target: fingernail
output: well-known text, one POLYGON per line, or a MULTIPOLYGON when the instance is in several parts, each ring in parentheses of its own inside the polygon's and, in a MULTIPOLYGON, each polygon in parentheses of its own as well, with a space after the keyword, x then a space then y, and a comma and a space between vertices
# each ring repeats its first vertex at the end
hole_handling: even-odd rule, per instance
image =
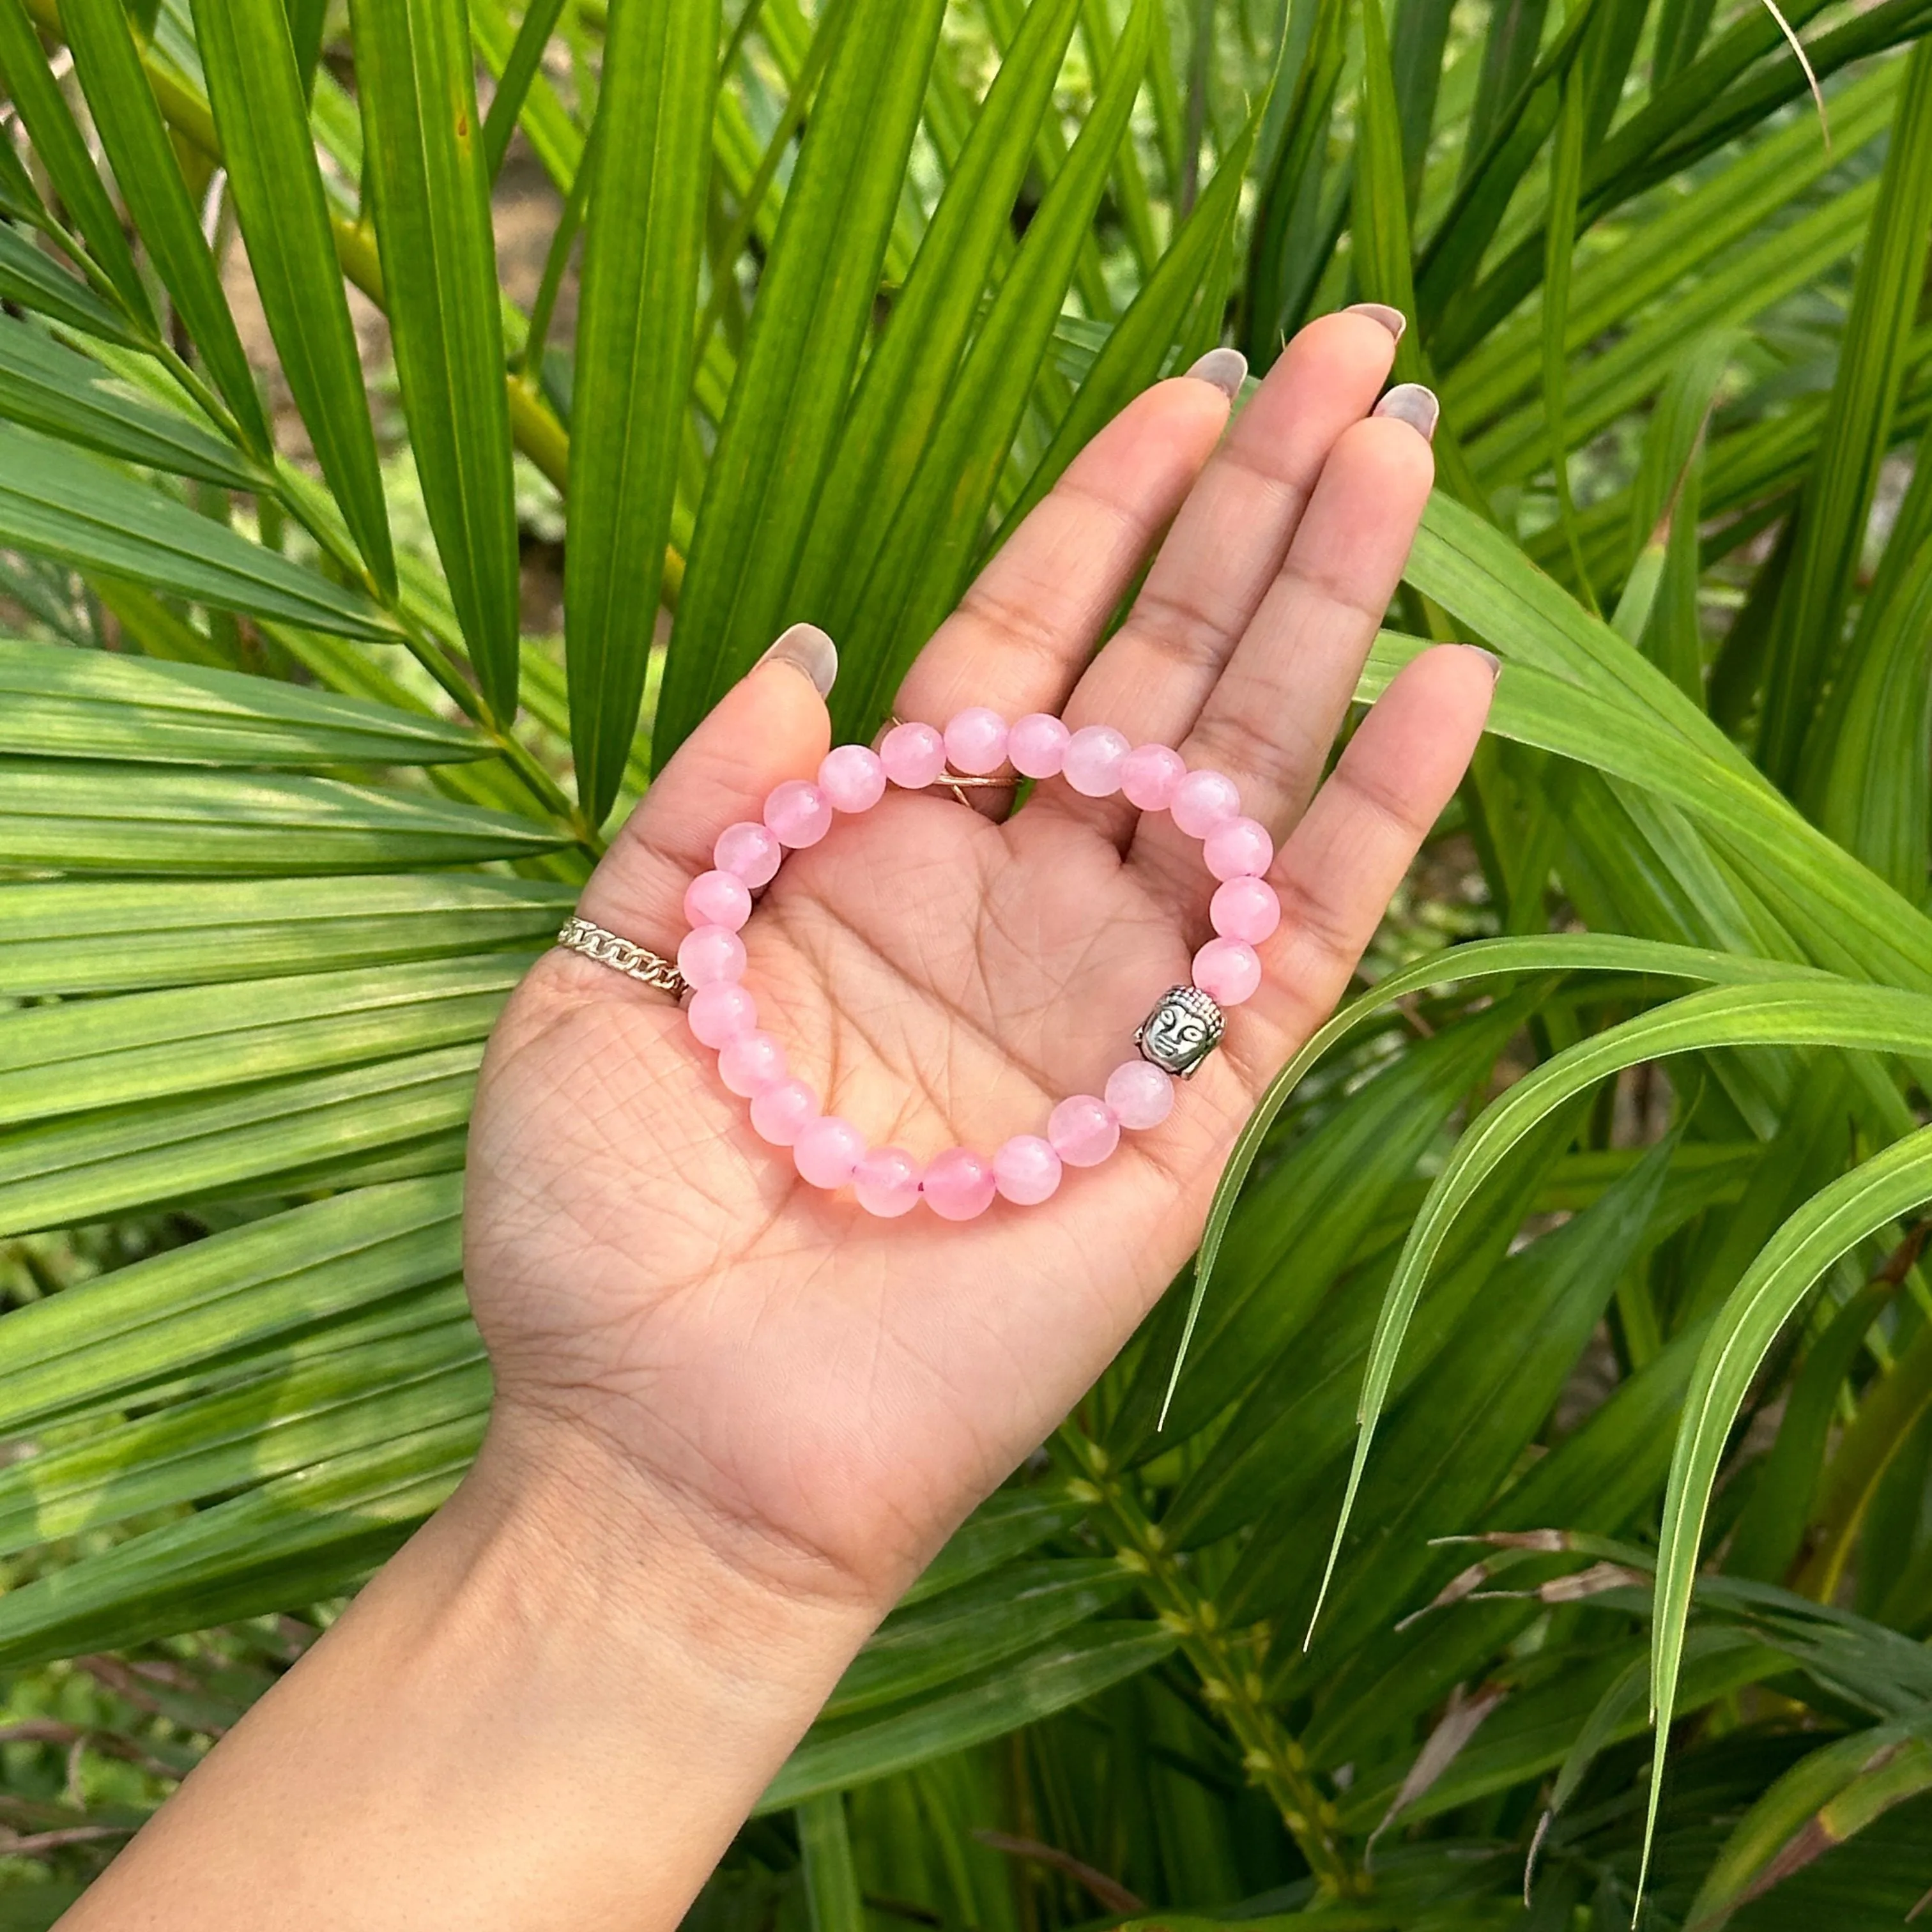
POLYGON ((1196 361, 1185 373, 1217 388, 1232 401, 1238 396, 1247 373, 1248 365, 1245 355, 1233 347, 1222 346, 1210 350, 1196 361))
POLYGON ((830 695, 838 671, 838 652, 832 640, 824 631, 809 623, 800 622, 790 626, 766 650, 758 662, 777 662, 790 664, 808 678, 821 698, 830 695))
POLYGON ((1394 386, 1385 393, 1372 411, 1375 416, 1397 419, 1407 423, 1426 440, 1431 440, 1439 416, 1439 402, 1433 392, 1424 385, 1406 382, 1394 386))
POLYGON ((1388 304, 1370 302, 1364 302, 1349 305, 1348 312, 1364 315, 1380 323, 1399 342, 1406 331, 1408 320, 1400 310, 1388 304))
POLYGON ((1489 665, 1492 681, 1498 678, 1503 667, 1503 661, 1498 654, 1480 646, 1466 646, 1485 660, 1489 665))

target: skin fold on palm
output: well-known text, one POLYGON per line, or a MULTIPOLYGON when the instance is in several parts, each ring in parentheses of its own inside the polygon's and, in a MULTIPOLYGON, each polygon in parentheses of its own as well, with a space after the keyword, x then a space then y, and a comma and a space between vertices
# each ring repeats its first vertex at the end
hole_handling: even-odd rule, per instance
MULTIPOLYGON (((1458 648, 1426 654, 1388 694, 1318 796, 1316 788, 1429 488, 1427 442, 1408 419, 1366 417, 1394 348, 1385 322, 1344 314, 1304 332, 1223 442, 1225 389, 1186 376, 1157 386, 1091 444, 930 644, 899 692, 898 714, 938 722, 968 702, 1106 723, 1228 771, 1281 846, 1271 874, 1288 916, 1263 951, 1267 978, 1160 1129, 1133 1136, 1100 1168, 1069 1171, 1050 1202, 954 1225, 923 1212, 883 1222, 798 1180, 784 1150, 764 1144, 668 1000, 574 955, 551 954, 529 976, 492 1043, 472 1134, 466 1272, 499 1376, 499 1434, 530 1418, 588 1440, 736 1564, 789 1589, 889 1604, 966 1512, 1040 1441, 1113 1356, 1192 1250, 1230 1142, 1267 1079, 1338 998, 1401 872, 1461 774, 1487 704, 1490 666, 1458 648), (1168 533, 1126 627, 1092 657, 1106 616, 1163 530, 1168 533)), ((1130 1055, 1132 1030, 1204 938, 1213 879, 1172 824, 1048 782, 1006 822, 940 792, 897 794, 788 860, 744 932, 760 1017, 827 1108, 922 1160, 956 1143, 987 1152, 1130 1055)), ((665 952, 682 931, 677 901, 718 833, 782 777, 809 775, 830 740, 823 700, 794 664, 773 661, 752 672, 692 737, 620 836, 584 898, 586 916, 665 952)))

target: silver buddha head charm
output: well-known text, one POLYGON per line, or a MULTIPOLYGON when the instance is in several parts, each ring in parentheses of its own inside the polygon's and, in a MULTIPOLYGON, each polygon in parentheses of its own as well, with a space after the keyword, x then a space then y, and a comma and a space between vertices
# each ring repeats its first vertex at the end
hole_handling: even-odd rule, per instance
POLYGON ((1225 1024, 1223 1012, 1214 999, 1192 985, 1176 985, 1166 992, 1132 1036, 1142 1058, 1171 1075, 1190 1079, 1221 1040, 1225 1024))

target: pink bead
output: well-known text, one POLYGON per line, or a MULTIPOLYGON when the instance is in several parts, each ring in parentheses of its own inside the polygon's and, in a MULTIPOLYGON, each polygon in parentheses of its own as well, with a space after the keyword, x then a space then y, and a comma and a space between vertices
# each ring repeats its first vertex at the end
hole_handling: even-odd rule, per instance
POLYGON ((690 926, 718 926, 734 931, 743 927, 752 909, 750 890, 737 875, 721 870, 712 870, 698 874, 686 890, 682 903, 686 922, 690 926))
POLYGON ((919 789, 931 784, 944 768, 946 752, 941 734, 928 724, 906 722, 893 727, 880 743, 879 754, 885 774, 893 784, 908 789, 919 789))
POLYGON ((793 1078, 766 1088, 752 1098, 750 1114, 753 1128, 767 1143, 780 1147, 790 1147, 804 1128, 820 1115, 819 1102, 812 1089, 801 1081, 793 1078))
POLYGON ((1237 817, 1216 825, 1206 836, 1203 846, 1204 862, 1214 877, 1223 881, 1244 877, 1258 878, 1266 872, 1274 856, 1274 842, 1266 828, 1258 821, 1246 817, 1237 817))
POLYGON ((720 925, 702 925, 692 929, 680 944, 676 956, 677 967, 688 982, 695 988, 741 979, 747 958, 743 944, 736 931, 720 925))
POLYGON ((1207 943, 1195 956, 1192 968, 1193 984, 1222 1007, 1238 1005, 1250 998, 1260 984, 1262 970, 1258 956, 1251 946, 1237 940, 1220 937, 1207 943))
POLYGON ((705 1046, 715 1050, 754 1030, 756 1026, 755 1002, 742 986, 733 982, 719 982, 696 989, 686 1010, 688 1022, 694 1036, 705 1046))
POLYGON ((764 824, 745 820, 730 826, 721 833, 714 848, 713 862, 717 869, 736 875, 750 889, 755 890, 769 883, 776 873, 783 857, 783 849, 776 836, 764 824))
POLYGON ((783 1048, 771 1034, 756 1029, 730 1039, 718 1051, 718 1071, 726 1088, 742 1097, 752 1098, 786 1082, 789 1072, 783 1048))
POLYGON ((998 1192, 1008 1200, 1020 1205, 1035 1205, 1050 1198, 1060 1184, 1063 1168, 1060 1157, 1048 1140, 1035 1135, 1018 1135, 1010 1138, 995 1152, 992 1171, 998 1192))
POLYGON ((922 1182, 921 1195, 933 1212, 950 1221, 964 1221, 976 1217, 991 1204, 996 1188, 992 1163, 966 1148, 955 1147, 940 1154, 929 1164, 922 1182))
POLYGON ((832 823, 832 806, 816 786, 805 780, 783 781, 767 796, 764 810, 764 823, 786 848, 800 848, 814 844, 824 837, 832 823))
POLYGON ((800 1176, 812 1186, 830 1190, 848 1184, 866 1151, 864 1137, 850 1122, 836 1115, 822 1115, 802 1127, 793 1145, 794 1164, 800 1176))
POLYGON ((1006 721, 997 712, 985 706, 973 706, 959 712, 946 724, 943 737, 948 761, 956 772, 983 776, 998 770, 1006 760, 1009 734, 1006 721))
POLYGON ((850 814, 866 812, 879 802, 886 788, 886 775, 880 757, 866 746, 847 743, 834 748, 821 762, 817 776, 818 789, 836 812, 850 814))
POLYGON ((1094 1096, 1082 1094, 1069 1096, 1057 1105, 1048 1118, 1047 1137, 1060 1159, 1068 1165, 1082 1167, 1096 1166, 1109 1156, 1118 1146, 1120 1124, 1106 1103, 1094 1096))
POLYGON ((1110 1074, 1104 1090, 1105 1103, 1124 1127, 1136 1130, 1148 1130, 1160 1125, 1171 1112, 1175 1099, 1173 1079, 1163 1070, 1138 1057, 1123 1062, 1110 1074))
POLYGON ((1236 878, 1219 886, 1210 903, 1210 919, 1216 934, 1255 946, 1269 938, 1280 926, 1282 912, 1279 899, 1274 890, 1259 878, 1236 878))
POLYGON ((1123 763, 1120 771, 1120 790, 1130 803, 1144 812, 1167 809, 1180 782, 1187 775, 1185 763, 1178 753, 1165 744, 1150 742, 1134 748, 1123 763))
POLYGON ((1120 789, 1121 768, 1131 749, 1125 736, 1109 726, 1090 724, 1073 733, 1067 746, 1062 772, 1070 787, 1085 796, 1108 796, 1120 789))
POLYGON ((916 1161, 902 1149, 888 1147, 871 1150, 859 1161, 852 1178, 855 1195, 861 1208, 879 1218, 896 1218, 916 1206, 920 1195, 920 1170, 916 1161))
POLYGON ((1190 836, 1203 838, 1216 826, 1240 814, 1239 788, 1223 774, 1210 769, 1192 772, 1178 785, 1169 806, 1175 824, 1190 836))
POLYGON ((1061 770, 1071 734, 1060 718, 1048 714, 1033 712, 1016 721, 1008 735, 1007 755, 1015 770, 1028 778, 1044 778, 1057 776, 1061 770))

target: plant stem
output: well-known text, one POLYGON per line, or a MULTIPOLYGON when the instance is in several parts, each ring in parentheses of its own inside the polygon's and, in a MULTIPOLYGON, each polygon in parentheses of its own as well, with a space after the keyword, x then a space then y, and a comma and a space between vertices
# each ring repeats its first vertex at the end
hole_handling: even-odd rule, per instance
POLYGON ((1058 1431, 1054 1442, 1062 1462, 1075 1472, 1070 1488, 1076 1499, 1090 1507, 1121 1564, 1138 1578, 1142 1591, 1200 1678, 1204 1696, 1240 1747, 1242 1765, 1251 1782, 1273 1802, 1324 1894, 1342 1898, 1366 1895, 1368 1880, 1352 1868, 1341 1844, 1336 1808, 1319 1787, 1303 1748, 1267 1706, 1252 1633, 1227 1630, 1212 1599, 1201 1592, 1132 1490, 1124 1472, 1113 1470, 1104 1450, 1070 1421, 1058 1431))

